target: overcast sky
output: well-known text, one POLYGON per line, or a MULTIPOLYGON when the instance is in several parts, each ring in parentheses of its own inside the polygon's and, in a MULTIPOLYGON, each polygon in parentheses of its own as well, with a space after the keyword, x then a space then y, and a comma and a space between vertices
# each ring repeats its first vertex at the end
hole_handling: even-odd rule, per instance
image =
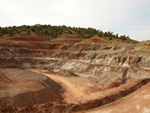
POLYGON ((130 38, 141 41, 144 40, 150 40, 150 0, 0 0, 0 26, 4 27, 5 26, 11 26, 16 25, 14 26, 23 25, 45 24, 58 25, 63 25, 81 27, 90 27, 98 29, 104 31, 109 31, 120 34, 121 35, 125 34, 130 36, 130 38))

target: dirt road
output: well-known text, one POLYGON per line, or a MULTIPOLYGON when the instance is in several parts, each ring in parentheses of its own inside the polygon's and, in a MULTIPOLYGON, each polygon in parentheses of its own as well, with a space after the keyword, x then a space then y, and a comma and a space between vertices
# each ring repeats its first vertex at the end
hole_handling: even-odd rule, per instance
POLYGON ((75 85, 68 81, 69 80, 65 77, 55 75, 44 73, 42 74, 44 74, 52 79, 57 82, 61 84, 66 90, 67 94, 71 94, 69 95, 73 97, 78 97, 86 95, 84 93, 84 92, 75 87, 75 85))
POLYGON ((31 70, 38 73, 41 73, 49 77, 55 81, 59 83, 64 87, 66 91, 65 90, 64 97, 67 98, 74 98, 84 96, 85 94, 84 90, 79 89, 74 85, 76 84, 71 83, 71 81, 66 77, 64 77, 62 76, 49 74, 43 71, 31 70))

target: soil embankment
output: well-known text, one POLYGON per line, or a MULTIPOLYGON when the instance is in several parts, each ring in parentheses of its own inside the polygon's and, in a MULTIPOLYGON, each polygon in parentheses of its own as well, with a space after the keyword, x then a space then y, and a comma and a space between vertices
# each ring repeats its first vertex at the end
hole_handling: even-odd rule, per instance
POLYGON ((57 83, 48 77, 42 74, 36 73, 30 70, 14 69, 2 69, 4 70, 0 70, 0 106, 17 106, 21 107, 29 105, 39 104, 41 103, 57 101, 62 100, 62 98, 59 93, 62 93, 62 86, 57 83))
POLYGON ((45 72, 33 70, 34 71, 38 73, 41 73, 47 76, 51 79, 62 85, 65 90, 65 92, 61 95, 65 98, 63 99, 68 99, 80 97, 91 94, 92 93, 97 92, 101 90, 101 87, 99 85, 92 81, 87 79, 88 78, 78 77, 80 76, 73 77, 75 76, 71 77, 72 76, 68 77, 59 75, 50 74, 45 72))

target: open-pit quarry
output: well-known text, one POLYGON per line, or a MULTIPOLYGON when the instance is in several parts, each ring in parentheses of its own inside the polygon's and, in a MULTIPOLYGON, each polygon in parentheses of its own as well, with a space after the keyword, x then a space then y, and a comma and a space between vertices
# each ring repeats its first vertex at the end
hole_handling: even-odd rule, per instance
POLYGON ((21 34, 11 37, 1 37, 0 40, 0 113, 65 113, 75 113, 73 112, 82 113, 150 113, 150 47, 139 44, 133 44, 102 39, 98 37, 94 37, 89 39, 83 39, 75 37, 64 37, 58 38, 48 41, 41 38, 36 35, 21 34))

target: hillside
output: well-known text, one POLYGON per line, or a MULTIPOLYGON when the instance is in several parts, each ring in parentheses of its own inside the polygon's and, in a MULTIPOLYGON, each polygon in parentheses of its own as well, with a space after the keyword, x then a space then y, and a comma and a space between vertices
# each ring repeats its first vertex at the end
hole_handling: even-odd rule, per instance
POLYGON ((129 38, 129 36, 122 35, 120 36, 117 34, 112 33, 114 32, 107 31, 109 32, 104 32, 100 30, 97 30, 93 28, 88 28, 72 27, 68 26, 68 27, 64 25, 63 26, 59 26, 43 25, 37 24, 33 26, 21 25, 23 26, 2 27, 0 27, 0 37, 5 36, 13 36, 17 34, 36 34, 42 38, 48 40, 59 37, 76 37, 84 39, 90 38, 97 35, 98 36, 105 39, 110 40, 114 40, 121 41, 129 43, 137 43, 138 41, 133 40, 129 38))
MULTIPOLYGON (((113 37, 113 35, 109 36, 100 36, 99 31, 93 29, 65 27, 63 26, 55 26, 44 25, 34 25, 39 27, 34 31, 27 31, 26 26, 16 27, 16 31, 21 30, 18 33, 13 31, 12 35, 8 33, 1 35, 0 40, 0 112, 15 113, 76 113, 96 113, 94 112, 103 113, 107 112, 112 113, 120 112, 127 113, 132 113, 136 110, 136 113, 149 112, 150 100, 150 92, 148 89, 150 85, 150 54, 149 41, 137 43, 129 38, 113 37), (53 31, 55 29, 61 28, 64 31, 56 37, 53 37, 53 31), (49 28, 48 32, 52 32, 52 34, 45 34, 44 30, 49 28), (88 32, 82 36, 81 31, 85 33, 86 29, 88 32), (74 31, 78 29, 80 32, 74 31), (68 31, 66 34, 67 29, 72 31, 68 31), (20 29, 25 28, 23 31, 20 29)), ((13 26, 8 28, 1 28, 1 32, 5 29, 8 32, 14 28, 13 26)), ((33 26, 28 26, 28 30, 30 30, 33 26)))

